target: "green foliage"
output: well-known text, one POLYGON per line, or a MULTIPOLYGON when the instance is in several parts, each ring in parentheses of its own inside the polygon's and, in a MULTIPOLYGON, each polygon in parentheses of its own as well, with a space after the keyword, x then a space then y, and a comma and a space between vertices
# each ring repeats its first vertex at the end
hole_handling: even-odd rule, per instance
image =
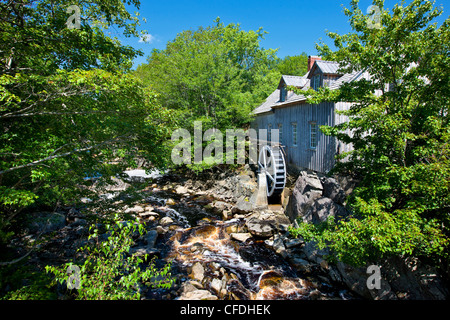
POLYGON ((190 30, 179 33, 173 41, 167 43, 166 50, 154 50, 148 58, 148 63, 139 66, 134 74, 161 95, 161 101, 164 106, 176 112, 179 127, 192 130, 194 121, 202 121, 204 131, 210 128, 225 129, 240 128, 251 120, 251 111, 271 93, 279 78, 279 74, 275 69, 276 58, 274 50, 266 50, 260 47, 260 40, 264 35, 262 29, 255 31, 242 31, 239 25, 231 24, 226 26, 217 19, 216 25, 205 28, 201 27, 195 31, 190 30))
POLYGON ((99 241, 99 231, 95 226, 91 226, 89 240, 93 243, 79 249, 87 254, 87 258, 81 266, 79 274, 67 273, 68 268, 74 265, 70 262, 60 267, 46 266, 47 272, 53 273, 56 281, 62 284, 76 283, 74 276, 79 276, 79 288, 76 294, 76 299, 83 300, 131 300, 140 299, 139 285, 144 284, 156 288, 170 288, 174 281, 170 273, 171 266, 169 262, 159 271, 155 266, 153 259, 145 266, 148 255, 141 257, 129 254, 130 248, 133 243, 133 234, 138 233, 141 237, 145 231, 143 225, 138 222, 125 222, 116 221, 114 225, 106 224, 106 230, 110 236, 104 241, 99 241))
POLYGON ((0 267, 0 289, 10 288, 5 295, 2 291, 0 299, 3 300, 52 300, 57 298, 55 293, 50 284, 51 280, 50 276, 42 272, 35 270, 28 266, 19 263, 19 265, 16 264, 7 266, 0 267))
POLYGON ((318 50, 326 59, 341 62, 343 71, 348 72, 366 71, 370 77, 345 84, 334 92, 325 88, 316 93, 310 91, 310 102, 317 103, 321 101, 341 101, 354 102, 349 110, 341 112, 349 118, 348 122, 334 127, 321 127, 323 132, 353 145, 353 151, 340 157, 348 156, 348 161, 339 163, 336 172, 354 175, 361 181, 348 202, 354 216, 335 226, 333 232, 325 237, 339 258, 358 264, 368 260, 389 255, 412 255, 438 259, 447 258, 449 241, 450 177, 450 138, 449 111, 450 101, 449 88, 450 72, 449 65, 450 21, 448 17, 440 27, 432 21, 442 13, 431 1, 415 0, 408 5, 401 4, 394 6, 391 13, 383 8, 384 2, 377 0, 373 3, 381 8, 381 28, 368 28, 367 17, 358 7, 358 0, 352 0, 350 9, 345 10, 354 32, 343 35, 328 33, 337 48, 334 53, 326 44, 317 45, 318 50))
POLYGON ((293 56, 287 56, 282 59, 277 63, 276 67, 282 75, 287 75, 302 76, 306 74, 308 66, 308 58, 307 54, 303 52, 301 55, 293 56))
POLYGON ((124 1, 116 0, 83 2, 39 0, 19 2, 9 1, 0 3, 0 59, 2 63, 0 67, 0 220, 0 243, 7 240, 1 234, 10 234, 10 227, 18 214, 31 206, 53 206, 80 198, 80 187, 89 183, 84 177, 100 176, 103 182, 127 168, 135 166, 136 157, 144 158, 157 167, 167 166, 169 151, 168 141, 173 115, 159 104, 155 94, 129 73, 134 58, 143 53, 128 46, 122 45, 118 39, 107 36, 105 31, 113 27, 122 31, 125 36, 139 36, 137 29, 140 19, 127 11, 132 6, 139 8, 139 1, 124 1), (68 29, 65 23, 71 15, 66 12, 69 5, 78 5, 81 10, 81 29, 68 29))

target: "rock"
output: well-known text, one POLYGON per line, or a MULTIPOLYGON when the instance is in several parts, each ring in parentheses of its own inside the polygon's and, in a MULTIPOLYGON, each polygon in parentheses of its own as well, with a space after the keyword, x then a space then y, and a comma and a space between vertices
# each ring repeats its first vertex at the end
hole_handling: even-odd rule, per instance
POLYGON ((157 230, 149 230, 145 236, 146 241, 149 248, 153 248, 155 246, 158 235, 158 234, 157 230))
POLYGON ((167 198, 166 205, 175 205, 176 204, 174 199, 170 198, 168 200, 167 198))
POLYGON ((165 234, 169 231, 163 227, 159 225, 156 227, 156 230, 159 235, 160 234, 165 234))
POLYGON ((331 199, 322 197, 323 198, 316 199, 303 214, 302 217, 303 221, 306 222, 316 224, 327 221, 328 217, 333 216, 338 220, 345 217, 349 214, 346 209, 340 205, 332 201, 331 199))
POLYGON ((189 192, 188 188, 187 188, 183 186, 178 186, 177 188, 176 186, 175 192, 178 194, 189 194, 189 192))
POLYGON ((270 221, 264 220, 254 217, 252 217, 246 221, 246 225, 248 230, 252 235, 263 238, 268 238, 272 236, 276 228, 272 225, 274 221, 270 221))
POLYGON ((211 205, 211 207, 216 214, 222 214, 224 218, 224 220, 227 220, 228 219, 232 209, 233 205, 223 201, 214 201, 211 205))
POLYGON ((290 264, 294 267, 299 271, 308 273, 311 272, 312 266, 311 262, 308 261, 296 256, 292 257, 290 257, 289 260, 290 264))
POLYGON ((388 260, 383 264, 381 269, 393 290, 397 295, 398 297, 400 293, 403 299, 418 300, 443 300, 448 299, 449 293, 448 287, 444 284, 445 282, 435 268, 423 264, 419 259, 411 257, 406 258, 394 257, 388 260))
POLYGON ((192 267, 190 276, 195 280, 197 280, 200 282, 202 282, 204 278, 204 275, 205 271, 203 266, 200 262, 196 262, 192 267))
POLYGON ((138 213, 139 216, 143 218, 148 218, 153 217, 153 219, 155 219, 159 217, 159 214, 157 212, 149 211, 146 211, 138 213))
POLYGON ((294 239, 287 239, 285 240, 285 244, 286 248, 291 248, 303 245, 305 244, 305 241, 301 238, 298 238, 294 239))
POLYGON ((249 233, 231 233, 230 236, 233 239, 241 242, 245 242, 253 236, 249 233))
POLYGON ((358 268, 347 265, 341 262, 337 262, 337 268, 341 276, 344 283, 354 292, 368 299, 383 300, 396 300, 397 298, 393 292, 388 282, 382 277, 380 283, 380 289, 368 289, 367 282, 368 278, 370 275, 366 272, 368 268, 358 268))
POLYGON ((131 208, 127 208, 125 211, 125 213, 141 213, 145 211, 145 210, 142 206, 136 205, 135 206, 131 208))
POLYGON ((178 299, 179 300, 218 300, 218 297, 206 290, 194 290, 196 291, 191 291, 181 295, 178 299))
POLYGON ((289 200, 292 195, 292 189, 288 188, 284 188, 282 193, 281 194, 281 203, 283 208, 286 209, 289 202, 289 200))
POLYGON ((211 281, 210 285, 213 290, 218 294, 222 293, 221 292, 222 286, 222 281, 216 278, 215 278, 211 281))
POLYGON ((162 226, 166 226, 172 224, 174 222, 172 218, 166 216, 166 217, 161 218, 160 222, 159 222, 162 226))
POLYGON ((281 255, 284 259, 285 258, 288 256, 284 242, 282 237, 278 235, 275 235, 273 243, 273 248, 277 254, 281 255))
POLYGON ((324 260, 327 255, 329 255, 329 251, 328 248, 320 249, 318 248, 316 243, 313 241, 312 241, 305 243, 305 246, 303 247, 303 251, 305 255, 308 260, 313 262, 319 264, 324 260))
POLYGON ((49 233, 58 230, 62 229, 66 224, 66 217, 62 214, 54 212, 37 212, 39 213, 34 213, 29 216, 27 226, 31 233, 49 233))
POLYGON ((340 186, 336 179, 329 177, 323 177, 319 180, 321 180, 323 188, 323 197, 329 198, 334 202, 338 204, 342 205, 344 204, 346 199, 346 195, 344 191, 340 186))
POLYGON ((243 196, 242 197, 241 196, 234 207, 233 206, 232 213, 248 213, 252 211, 253 210, 253 206, 249 199, 243 196))
POLYGON ((322 192, 323 188, 321 183, 318 177, 311 173, 302 172, 302 173, 297 180, 291 196, 289 198, 289 202, 286 209, 286 213, 292 223, 296 218, 303 215, 314 202, 318 198, 322 197, 322 192))
POLYGON ((299 177, 296 182, 295 189, 297 189, 302 193, 306 193, 310 191, 315 191, 317 190, 322 192, 323 188, 322 184, 319 178, 316 173, 310 172, 302 171, 299 177))

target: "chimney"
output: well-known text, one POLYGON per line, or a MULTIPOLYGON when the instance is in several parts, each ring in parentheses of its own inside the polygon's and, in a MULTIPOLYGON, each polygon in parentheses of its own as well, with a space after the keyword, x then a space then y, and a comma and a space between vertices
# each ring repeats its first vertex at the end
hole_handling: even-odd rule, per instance
POLYGON ((321 57, 315 56, 308 56, 308 72, 309 72, 314 64, 315 61, 317 60, 321 60, 321 57))

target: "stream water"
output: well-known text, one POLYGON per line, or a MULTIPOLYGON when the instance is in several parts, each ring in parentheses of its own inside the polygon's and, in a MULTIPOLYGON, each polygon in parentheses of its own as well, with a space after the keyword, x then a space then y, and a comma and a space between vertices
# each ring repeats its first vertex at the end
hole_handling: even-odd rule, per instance
POLYGON ((224 221, 217 215, 205 209, 205 205, 214 200, 210 197, 202 196, 189 196, 181 197, 175 193, 161 192, 152 193, 146 200, 154 207, 156 212, 171 218, 176 223, 170 229, 158 242, 158 246, 165 261, 172 261, 172 265, 176 273, 185 281, 192 280, 192 269, 196 266, 202 270, 201 278, 196 281, 220 299, 256 300, 329 299, 352 299, 351 295, 345 290, 333 287, 317 278, 300 274, 262 240, 251 238, 244 242, 234 240, 229 234, 244 231, 245 220, 241 218, 224 221), (175 204, 167 206, 169 196, 175 204))

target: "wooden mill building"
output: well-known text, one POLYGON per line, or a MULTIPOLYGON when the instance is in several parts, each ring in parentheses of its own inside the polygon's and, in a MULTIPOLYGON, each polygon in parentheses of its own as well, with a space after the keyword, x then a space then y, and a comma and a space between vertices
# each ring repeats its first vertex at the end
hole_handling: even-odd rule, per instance
POLYGON ((338 89, 343 83, 357 80, 367 75, 362 72, 355 72, 351 74, 344 74, 339 72, 339 63, 331 61, 323 61, 320 57, 310 56, 308 60, 308 72, 303 76, 294 76, 282 75, 277 89, 267 98, 265 102, 253 111, 256 117, 251 127, 257 130, 262 129, 268 129, 268 141, 273 140, 270 130, 279 129, 279 141, 285 152, 287 165, 308 169, 319 172, 326 173, 335 166, 335 154, 350 151, 351 147, 336 140, 336 138, 324 135, 318 128, 323 125, 333 126, 346 121, 346 117, 335 112, 339 110, 346 110, 350 107, 350 103, 340 102, 336 103, 328 102, 317 104, 307 104, 305 95, 299 95, 287 89, 290 85, 305 91, 311 88, 316 90, 323 86, 327 86, 331 89, 338 89))

